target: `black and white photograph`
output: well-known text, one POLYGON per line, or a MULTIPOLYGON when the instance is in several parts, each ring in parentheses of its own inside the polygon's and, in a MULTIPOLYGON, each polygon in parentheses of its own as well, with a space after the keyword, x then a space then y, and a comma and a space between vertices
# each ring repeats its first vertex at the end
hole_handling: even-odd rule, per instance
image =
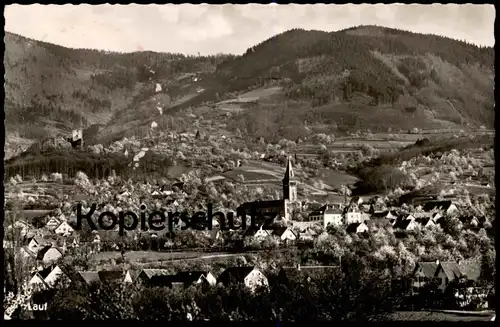
POLYGON ((11 4, 4 6, 4 101, 3 320, 124 320, 174 322, 267 322, 276 323, 319 321, 382 322, 495 322, 496 232, 494 49, 495 6, 488 4, 271 4, 81 4, 77 5, 11 4))

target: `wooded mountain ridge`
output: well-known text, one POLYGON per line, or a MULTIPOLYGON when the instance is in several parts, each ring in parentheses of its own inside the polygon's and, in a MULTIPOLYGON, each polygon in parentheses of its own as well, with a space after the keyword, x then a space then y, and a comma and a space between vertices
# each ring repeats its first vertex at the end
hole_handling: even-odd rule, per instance
POLYGON ((473 126, 494 127, 494 48, 481 47, 435 35, 426 35, 376 26, 359 26, 336 32, 312 31, 293 29, 277 35, 248 49, 244 55, 191 56, 150 52, 118 53, 85 49, 71 49, 5 32, 5 108, 7 138, 14 133, 18 138, 38 139, 77 127, 87 127, 93 124, 112 124, 116 115, 143 105, 155 95, 154 84, 161 83, 165 100, 162 104, 164 112, 173 115, 185 108, 214 103, 234 95, 258 88, 278 86, 283 90, 280 94, 267 98, 264 105, 259 104, 233 120, 232 124, 254 136, 266 135, 259 128, 263 110, 268 110, 270 106, 286 116, 271 127, 277 130, 295 124, 329 124, 344 130, 379 129, 417 127, 421 128, 473 126), (253 122, 255 128, 239 124, 242 119, 253 122))

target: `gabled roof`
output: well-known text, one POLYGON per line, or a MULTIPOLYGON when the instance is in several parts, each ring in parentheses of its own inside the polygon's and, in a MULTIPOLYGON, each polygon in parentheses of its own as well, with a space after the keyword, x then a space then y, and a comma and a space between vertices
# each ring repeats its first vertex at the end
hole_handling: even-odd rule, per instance
POLYGON ((99 271, 98 274, 99 280, 106 283, 111 282, 118 281, 122 281, 124 277, 124 272, 120 270, 113 270, 111 271, 99 271))
POLYGON ((313 237, 318 235, 319 233, 312 228, 310 227, 306 228, 302 233, 301 231, 299 236, 309 236, 313 237))
POLYGON ((127 272, 130 276, 132 281, 135 281, 138 276, 139 275, 141 271, 140 270, 136 270, 130 269, 126 271, 125 276, 126 276, 127 272))
POLYGON ((150 279, 154 276, 163 275, 170 275, 170 273, 165 269, 143 269, 141 273, 141 274, 145 275, 148 279, 150 279))
POLYGON ((437 271, 439 264, 435 262, 418 262, 415 268, 415 272, 420 268, 425 277, 430 278, 434 278, 437 272, 437 271))
POLYGON ((353 233, 357 232, 358 227, 364 223, 352 223, 347 226, 346 231, 348 233, 353 233))
POLYGON ((480 278, 481 272, 481 264, 479 261, 475 260, 470 260, 472 261, 466 261, 458 263, 459 269, 462 273, 468 277, 468 279, 476 281, 480 278))
POLYGON ((218 280, 219 281, 223 283, 243 282, 246 277, 254 270, 254 266, 243 266, 241 267, 231 267, 226 269, 220 276, 218 280))
POLYGON ((480 276, 481 272, 481 267, 479 261, 470 261, 456 262, 450 261, 452 262, 441 262, 440 266, 447 278, 451 280, 459 277, 463 275, 467 276, 468 280, 478 280, 480 276))
POLYGON ((433 222, 432 218, 426 217, 428 218, 417 218, 416 217, 415 222, 422 226, 426 226, 429 222, 433 223, 433 222))
POLYGON ((446 210, 452 205, 452 201, 450 200, 446 200, 448 201, 430 201, 425 203, 423 207, 423 210, 426 211, 430 211, 435 209, 442 210, 446 210))
POLYGON ((256 233, 260 231, 261 231, 268 235, 271 235, 272 231, 270 230, 262 229, 259 227, 249 227, 248 230, 247 228, 243 234, 244 237, 251 236, 255 236, 256 233))
POLYGON ((320 222, 316 221, 293 221, 292 226, 292 228, 300 231, 301 232, 305 231, 305 230, 309 229, 314 226, 319 226, 320 224, 320 222))
POLYGON ((36 275, 37 274, 38 274, 43 278, 41 279, 45 279, 51 272, 53 270, 52 267, 48 267, 42 270, 37 271, 36 275))
POLYGON ((295 235, 291 228, 282 226, 283 227, 278 227, 273 230, 272 235, 274 235, 280 237, 288 230, 294 234, 295 235))
POLYGON ((44 238, 39 235, 36 235, 30 239, 30 242, 33 241, 37 243, 39 245, 46 244, 47 242, 48 241, 44 239, 44 238))
POLYGON ((46 245, 37 252, 37 260, 43 260, 43 259, 45 255, 52 247, 52 245, 46 245))
POLYGON ((400 219, 396 221, 393 227, 395 229, 401 229, 406 230, 411 223, 413 221, 409 219, 400 219))
POLYGON ((187 286, 192 284, 199 280, 200 278, 208 276, 210 272, 206 271, 187 271, 183 272, 178 272, 175 276, 174 281, 183 283, 187 286))
POLYGON ((248 228, 243 232, 243 237, 251 237, 255 235, 259 229, 258 227, 254 227, 252 226, 248 228))
POLYGON ((99 275, 97 271, 80 271, 79 274, 84 282, 89 285, 93 283, 101 282, 100 281, 99 275))
POLYGON ((38 283, 33 283, 35 284, 42 285, 42 288, 48 288, 48 286, 46 282, 45 282, 43 277, 38 273, 37 273, 33 275, 29 282, 31 283, 33 280, 33 279, 38 280, 38 283))

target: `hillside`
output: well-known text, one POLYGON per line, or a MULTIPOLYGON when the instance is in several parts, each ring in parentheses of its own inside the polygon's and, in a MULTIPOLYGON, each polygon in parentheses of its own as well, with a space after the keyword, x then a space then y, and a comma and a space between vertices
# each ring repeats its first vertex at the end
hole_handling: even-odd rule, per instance
POLYGON ((85 128, 95 124, 105 124, 111 120, 114 113, 122 111, 135 104, 138 98, 149 97, 154 91, 154 83, 173 79, 187 73, 214 72, 216 65, 226 56, 198 57, 191 57, 179 54, 156 53, 152 52, 118 53, 84 49, 71 49, 27 38, 7 32, 4 39, 6 46, 4 59, 5 73, 5 101, 7 150, 15 150, 18 145, 25 147, 33 140, 54 136, 61 133, 67 134, 72 128, 81 127, 85 128))
POLYGON ((277 36, 251 49, 243 56, 218 67, 218 77, 226 83, 228 90, 244 90, 258 86, 281 85, 284 91, 281 96, 258 106, 245 116, 245 125, 237 124, 240 129, 251 129, 260 136, 273 137, 267 131, 285 129, 295 123, 297 128, 292 130, 303 130, 304 121, 310 126, 320 123, 334 125, 340 129, 353 131, 367 129, 387 132, 388 126, 393 129, 428 128, 458 128, 469 125, 478 128, 481 124, 492 128, 494 119, 493 95, 494 72, 493 67, 494 53, 492 48, 481 48, 441 37, 417 34, 376 27, 361 27, 329 34, 315 31, 292 30, 277 36), (271 120, 265 113, 270 106, 285 108, 283 115, 287 116, 283 124, 270 125, 263 122, 271 120))
MULTIPOLYGON (((141 52, 128 54, 108 53, 100 51, 68 49, 6 33, 5 43, 7 140, 19 144, 19 137, 34 140, 69 127, 99 125, 104 128, 94 129, 96 142, 107 143, 130 135, 145 136, 153 120, 162 129, 189 129, 189 124, 180 126, 174 118, 182 115, 186 121, 186 108, 196 113, 196 107, 209 104, 212 108, 227 110, 228 102, 233 101, 232 114, 223 118, 228 129, 249 138, 263 137, 267 140, 294 139, 315 132, 343 133, 369 129, 373 132, 416 128, 435 129, 493 127, 494 48, 483 48, 439 36, 419 34, 374 26, 362 26, 332 33, 295 29, 282 33, 252 47, 243 56, 187 57, 182 55, 141 52), (156 82, 163 86, 161 93, 154 91, 156 82), (18 131, 17 139, 11 138, 14 130, 18 131), (251 98, 241 99, 250 92, 251 98)), ((220 119, 219 110, 208 118, 220 119)))

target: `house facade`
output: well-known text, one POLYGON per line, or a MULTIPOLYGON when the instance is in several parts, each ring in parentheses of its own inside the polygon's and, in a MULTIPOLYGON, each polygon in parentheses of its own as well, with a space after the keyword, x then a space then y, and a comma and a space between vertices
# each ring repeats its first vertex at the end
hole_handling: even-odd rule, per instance
POLYGON ((28 287, 33 290, 38 291, 40 291, 48 289, 48 287, 43 278, 39 273, 36 273, 30 280, 28 283, 28 287))
POLYGON ((66 287, 67 287, 70 282, 71 282, 68 276, 61 270, 59 266, 56 266, 47 276, 44 280, 48 287, 53 288, 57 286, 66 287))
POLYGON ((414 272, 414 280, 412 284, 415 291, 427 284, 431 281, 435 282, 439 289, 443 291, 446 289, 450 282, 458 278, 465 278, 469 281, 476 281, 480 279, 481 269, 480 262, 475 260, 469 261, 454 261, 442 262, 438 261, 434 262, 418 262, 414 272))
POLYGON ((54 247, 48 247, 43 249, 38 252, 38 260, 40 260, 45 264, 50 264, 58 260, 63 256, 62 251, 54 247))
POLYGON ((253 269, 244 279, 244 283, 246 287, 253 291, 259 287, 263 287, 261 286, 267 287, 269 286, 268 281, 268 280, 264 274, 258 270, 257 269, 253 269))
POLYGON ((336 206, 328 205, 328 204, 316 210, 309 214, 308 221, 316 221, 321 222, 324 228, 325 228, 330 224, 334 226, 341 226, 344 222, 343 216, 343 212, 340 205, 336 206))
POLYGON ((61 223, 62 222, 57 219, 58 218, 52 217, 45 225, 47 229, 52 230, 56 229, 61 223))
POLYGON ((360 223, 363 221, 362 217, 362 213, 357 204, 353 203, 346 207, 344 213, 344 222, 347 226, 348 225, 355 223, 360 223))
POLYGON ((65 221, 64 221, 55 229, 55 233, 59 235, 69 235, 75 230, 65 221))

